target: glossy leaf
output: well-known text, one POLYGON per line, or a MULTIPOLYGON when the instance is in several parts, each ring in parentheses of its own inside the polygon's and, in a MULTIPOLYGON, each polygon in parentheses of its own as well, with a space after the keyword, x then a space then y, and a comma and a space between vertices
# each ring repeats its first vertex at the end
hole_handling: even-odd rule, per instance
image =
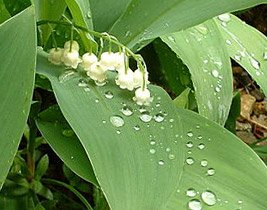
POLYGON ((183 173, 178 187, 171 197, 165 209, 170 210, 187 209, 191 200, 191 206, 199 204, 202 206, 202 209, 226 210, 231 209, 244 209, 263 210, 267 206, 267 202, 265 198, 267 194, 266 190, 267 184, 266 180, 267 176, 267 170, 266 166, 254 152, 238 138, 220 126, 200 116, 193 112, 181 109, 176 110, 183 121, 182 145, 186 148, 186 154, 183 169, 183 173), (197 200, 201 203, 192 202, 197 200))
POLYGON ((11 165, 16 152, 26 124, 27 117, 28 117, 34 83, 34 74, 36 51, 35 24, 33 7, 29 7, 29 8, 0 25, 0 52, 1 58, 0 77, 1 81, 0 86, 1 97, 0 112, 1 117, 0 122, 1 131, 0 134, 0 152, 1 156, 0 169, 0 189, 11 165))
MULTIPOLYGON (((65 0, 66 3, 71 12, 74 22, 78 25, 89 29, 93 29, 93 26, 91 17, 90 4, 89 0, 65 0)), ((97 47, 97 45, 93 38, 87 33, 80 31, 80 35, 83 42, 84 46, 87 51, 91 51, 91 47, 94 49, 98 48, 97 47)))
POLYGON ((69 168, 82 178, 98 186, 92 167, 85 151, 84 150, 77 137, 68 124, 62 115, 58 107, 59 106, 54 106, 42 112, 37 120, 37 125, 42 134, 48 143, 55 152, 69 168))
MULTIPOLYGON (((104 87, 98 87, 91 81, 86 85, 76 73, 69 76, 60 74, 64 71, 64 67, 58 67, 48 63, 46 54, 39 54, 38 59, 38 72, 44 74, 50 79, 56 97, 63 113, 77 135, 90 158, 95 174, 111 208, 118 210, 150 209, 161 210, 165 204, 178 182, 181 171, 183 152, 183 147, 177 147, 177 142, 175 135, 179 134, 181 127, 180 119, 172 112, 175 108, 167 94, 159 88, 152 87, 154 99, 153 105, 147 108, 151 115, 150 122, 145 123, 140 118, 139 106, 132 101, 133 93, 125 90, 121 90, 110 80, 104 87), (122 105, 122 101, 130 107, 127 115, 132 112, 131 116, 125 116, 121 110, 127 108, 122 105), (176 123, 171 126, 172 122, 171 118, 175 118, 176 123), (156 107, 155 103, 160 103, 160 106, 156 107), (168 148, 172 148, 170 152, 168 148)), ((110 73, 110 77, 114 79, 114 73, 110 73)))
POLYGON ((131 48, 139 42, 166 34, 182 30, 201 23, 206 20, 213 17, 226 12, 231 12, 253 6, 267 1, 261 0, 237 0, 233 1, 229 0, 220 1, 200 0, 172 0, 157 2, 153 0, 132 0, 131 2, 125 11, 111 28, 110 33, 116 36, 123 43, 131 48))
POLYGON ((0 0, 0 24, 9 18, 10 18, 10 15, 6 8, 4 2, 3 4, 3 0, 0 0))
POLYGON ((178 32, 168 36, 163 36, 162 39, 179 56, 188 67, 192 77, 192 81, 194 86, 196 99, 198 104, 198 109, 199 113, 209 119, 219 123, 219 124, 224 125, 228 115, 232 99, 232 73, 231 66, 226 47, 223 47, 223 40, 215 24, 211 21, 206 21, 205 23, 191 28, 184 31, 178 32))
POLYGON ((267 96, 267 87, 266 83, 267 79, 267 38, 260 32, 254 28, 246 24, 239 19, 233 15, 229 15, 228 19, 221 20, 218 18, 214 18, 225 40, 226 45, 230 56, 246 70, 253 78, 262 89, 267 96))

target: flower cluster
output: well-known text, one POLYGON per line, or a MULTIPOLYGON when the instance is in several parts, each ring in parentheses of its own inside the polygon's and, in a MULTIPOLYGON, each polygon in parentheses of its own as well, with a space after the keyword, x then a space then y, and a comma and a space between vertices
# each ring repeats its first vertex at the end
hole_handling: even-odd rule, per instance
POLYGON ((128 56, 123 52, 104 52, 98 57, 94 53, 90 52, 86 53, 80 57, 79 52, 79 44, 75 41, 69 41, 64 44, 64 49, 58 48, 53 48, 49 51, 48 60, 55 65, 59 65, 63 64, 68 67, 75 69, 80 65, 84 70, 89 77, 98 83, 104 83, 107 78, 107 70, 119 72, 115 81, 118 86, 122 89, 127 89, 131 91, 135 89, 135 95, 132 99, 139 105, 148 105, 152 102, 152 98, 150 92, 147 88, 148 80, 148 73, 145 68, 138 64, 138 68, 134 71, 128 67, 128 56))

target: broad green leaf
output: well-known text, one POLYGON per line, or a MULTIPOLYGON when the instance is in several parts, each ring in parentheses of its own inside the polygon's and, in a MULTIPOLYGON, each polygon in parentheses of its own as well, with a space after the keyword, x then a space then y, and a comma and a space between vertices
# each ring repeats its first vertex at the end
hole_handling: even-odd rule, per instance
POLYGON ((0 152, 1 156, 0 167, 0 189, 4 181, 11 165, 16 152, 25 127, 27 118, 29 113, 30 106, 34 84, 34 74, 36 51, 35 23, 33 6, 27 9, 0 25, 0 53, 1 57, 0 76, 0 90, 1 94, 0 113, 1 118, 0 123, 1 130, 0 135, 0 152))
MULTIPOLYGON (((37 21, 44 20, 49 20, 58 21, 62 16, 66 8, 66 5, 65 0, 33 0, 36 12, 36 17, 37 21)), ((40 26, 42 33, 42 40, 44 43, 42 44, 45 44, 51 33, 51 28, 47 25, 42 25, 44 26, 40 26)), ((51 25, 52 27, 54 26, 52 25, 51 25)))
POLYGON ((0 24, 9 18, 10 18, 10 15, 6 8, 4 2, 3 4, 3 0, 0 0, 0 24))
POLYGON ((7 9, 11 16, 13 16, 17 14, 25 9, 31 5, 31 0, 3 0, 3 1, 5 4, 6 9, 7 9))
POLYGON ((223 40, 217 27, 211 20, 199 25, 183 31, 172 34, 168 36, 162 36, 162 40, 169 45, 169 46, 183 61, 188 67, 192 77, 192 81, 194 86, 196 99, 198 104, 198 110, 201 115, 222 125, 224 125, 228 115, 232 99, 232 73, 231 66, 226 47, 223 44, 223 40))
POLYGON ((164 209, 172 210, 188 209, 189 202, 193 204, 192 200, 199 200, 194 204, 200 204, 203 209, 225 210, 232 209, 245 209, 262 210, 266 208, 267 202, 265 198, 267 195, 267 170, 266 166, 254 152, 238 138, 218 125, 198 115, 193 112, 181 109, 176 109, 183 122, 182 146, 186 148, 186 155, 183 168, 183 173, 180 180, 179 187, 169 200, 169 205, 164 209))
MULTIPOLYGON (((78 25, 89 29, 93 29, 93 25, 92 21, 90 8, 90 4, 89 0, 65 0, 66 3, 71 12, 74 22, 74 23, 78 25)), ((83 42, 86 50, 89 51, 91 50, 91 46, 94 49, 98 48, 97 47, 97 45, 93 38, 87 33, 80 31, 80 35, 83 42)))
POLYGON ((173 100, 173 103, 177 106, 175 107, 183 108, 187 108, 188 106, 189 101, 188 97, 190 93, 191 89, 190 91, 190 88, 186 88, 180 95, 173 100))
POLYGON ((233 15, 226 14, 214 19, 225 40, 226 45, 230 56, 246 70, 253 78, 262 89, 267 96, 267 87, 266 83, 267 79, 267 39, 264 35, 254 28, 246 24, 233 15))
POLYGON ((158 37, 159 36, 188 28, 201 23, 206 20, 213 17, 226 12, 230 12, 250 7, 262 3, 267 3, 267 0, 234 0, 236 1, 228 0, 221 1, 199 0, 172 0, 157 2, 153 0, 132 0, 127 9, 120 17, 111 28, 110 33, 114 35, 123 43, 131 48, 139 42, 145 40, 158 37))
POLYGON ((37 120, 37 124, 38 128, 44 137, 51 147, 67 166, 78 175, 84 179, 98 186, 91 164, 83 148, 74 132, 73 132, 58 108, 58 106, 52 106, 40 114, 37 120))
MULTIPOLYGON (((59 67, 48 63, 46 54, 40 52, 38 59, 38 72, 47 76, 50 80, 58 102, 65 117, 79 138, 89 157, 100 185, 106 197, 111 209, 122 210, 150 209, 157 210, 162 210, 168 199, 170 194, 174 192, 177 186, 180 175, 183 162, 184 148, 177 146, 179 134, 181 130, 181 125, 180 118, 176 116, 175 107, 172 103, 168 95, 160 88, 149 86, 153 91, 154 101, 151 106, 145 108, 149 113, 140 113, 140 107, 135 104, 132 99, 133 93, 128 91, 119 89, 111 79, 104 87, 96 86, 91 80, 87 85, 77 73, 62 76, 61 74, 65 67, 59 67)), ((108 77, 115 78, 114 72, 111 72, 108 77)))
POLYGON ((96 0, 90 0, 91 10, 94 27, 96 31, 104 32, 108 31, 111 27, 126 9, 128 4, 132 1, 130 0, 100 0, 102 1, 96 0))

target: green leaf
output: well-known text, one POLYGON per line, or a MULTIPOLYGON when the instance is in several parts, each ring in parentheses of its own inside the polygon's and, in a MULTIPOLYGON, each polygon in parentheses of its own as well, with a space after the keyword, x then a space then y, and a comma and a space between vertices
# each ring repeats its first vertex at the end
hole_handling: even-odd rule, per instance
POLYGON ((34 16, 34 11, 33 7, 29 7, 29 8, 0 25, 0 51, 1 58, 0 77, 1 82, 0 85, 1 98, 0 113, 1 118, 0 123, 1 130, 0 135, 0 152, 1 156, 0 169, 0 189, 11 165, 16 152, 25 127, 27 118, 29 113, 30 106, 34 84, 34 74, 36 51, 35 23, 34 16))
POLYGON ((96 31, 104 32, 108 31, 111 27, 123 13, 131 0, 118 0, 114 1, 108 0, 100 0, 102 1, 96 0, 90 0, 91 9, 93 22, 94 23, 94 27, 96 31))
POLYGON ((267 96, 267 84, 266 86, 267 74, 266 70, 267 68, 267 39, 264 35, 254 28, 248 25, 243 22, 238 18, 231 14, 225 21, 221 21, 219 18, 215 18, 217 25, 225 40, 229 55, 247 71, 253 78, 262 89, 267 96))
POLYGON ((40 180, 43 175, 44 175, 48 168, 49 162, 49 160, 48 155, 44 155, 40 160, 37 165, 35 173, 35 176, 36 180, 40 180))
POLYGON ((33 209, 34 207, 33 199, 31 198, 30 194, 28 194, 24 196, 14 198, 6 197, 6 196, 1 194, 0 197, 0 209, 7 210, 26 210, 33 209))
POLYGON ((231 12, 253 6, 267 1, 261 0, 234 0, 236 1, 228 0, 221 1, 199 0, 172 0, 157 2, 156 4, 154 0, 132 0, 127 9, 120 17, 111 28, 110 33, 114 35, 123 43, 131 48, 136 44, 141 41, 157 37, 166 34, 182 30, 201 23, 206 20, 213 17, 226 12, 231 12))
POLYGON ((7 9, 11 16, 13 16, 17 14, 25 9, 31 5, 31 1, 29 0, 3 0, 3 1, 5 4, 6 9, 7 9))
MULTIPOLYGON (((96 86, 91 80, 88 85, 79 80, 82 78, 75 73, 70 76, 61 74, 65 67, 58 67, 47 62, 47 54, 39 52, 38 61, 38 72, 43 74, 50 79, 56 97, 63 113, 82 143, 92 163, 96 176, 109 204, 111 209, 121 210, 150 209, 161 210, 171 194, 177 186, 183 162, 184 151, 184 147, 178 147, 178 135, 181 130, 181 125, 180 118, 176 116, 175 107, 172 103, 168 95, 160 88, 149 86, 153 91, 154 101, 152 106, 146 108, 151 114, 148 116, 139 112, 139 106, 132 101, 133 93, 128 91, 119 89, 111 80, 103 87, 96 86), (121 103, 126 103, 133 112, 131 116, 125 116, 121 110, 126 108, 121 103), (142 114, 142 120, 150 116, 155 118, 146 124, 139 118, 142 114), (113 98, 106 97, 108 90, 113 94, 113 98), (122 127, 115 127, 124 124, 122 127), (160 107, 155 105, 160 103, 160 107), (172 122, 174 117, 175 123, 172 122)), ((114 72, 108 76, 115 78, 114 72)))
MULTIPOLYGON (((65 0, 66 3, 71 12, 74 22, 78 25, 89 29, 93 29, 93 26, 91 17, 90 4, 89 0, 65 0)), ((87 51, 90 51, 91 47, 89 46, 91 45, 93 49, 97 49, 97 45, 93 38, 87 33, 81 31, 80 34, 82 40, 87 51)))
POLYGON ((188 106, 189 100, 188 98, 191 90, 189 89, 191 88, 186 88, 180 95, 173 100, 173 101, 177 108, 178 107, 183 108, 187 108, 188 106))
POLYGON ((266 189, 267 185, 267 170, 266 166, 254 152, 238 138, 220 126, 198 115, 193 112, 181 109, 177 109, 178 114, 183 120, 183 130, 181 146, 185 145, 187 151, 183 168, 183 172, 178 189, 174 192, 169 201, 169 205, 164 209, 169 210, 187 209, 190 201, 195 199, 199 200, 203 209, 214 209, 218 210, 239 209, 245 209, 262 210, 266 208, 267 202, 265 198, 267 195, 266 189), (209 206, 203 201, 209 201, 211 205, 214 202, 212 194, 203 193, 210 190, 216 196, 215 204, 209 206), (212 195, 209 197, 206 195, 212 195))
POLYGON ((6 8, 4 2, 3 4, 3 0, 0 0, 0 24, 9 18, 10 18, 10 15, 6 8))
POLYGON ((98 186, 92 167, 87 155, 79 141, 79 140, 68 124, 57 106, 53 106, 42 112, 37 120, 37 125, 42 134, 48 143, 55 152, 69 168, 73 171, 78 175, 87 181, 92 183, 98 186))
POLYGON ((215 23, 211 20, 202 24, 183 31, 172 34, 168 36, 163 36, 162 39, 179 56, 188 67, 192 77, 192 81, 194 86, 196 99, 197 100, 199 113, 209 119, 219 123, 219 124, 224 125, 228 115, 232 99, 232 73, 231 66, 226 47, 223 47, 223 40, 219 32, 215 23))
MULTIPOLYGON (((65 0, 55 0, 57 1, 51 0, 33 0, 36 12, 36 17, 37 21, 44 20, 51 20, 58 21, 62 16, 66 8, 66 5, 65 0)), ((40 26, 42 33, 42 40, 44 44, 46 43, 51 33, 51 28, 47 25, 42 25, 44 26, 40 26)))

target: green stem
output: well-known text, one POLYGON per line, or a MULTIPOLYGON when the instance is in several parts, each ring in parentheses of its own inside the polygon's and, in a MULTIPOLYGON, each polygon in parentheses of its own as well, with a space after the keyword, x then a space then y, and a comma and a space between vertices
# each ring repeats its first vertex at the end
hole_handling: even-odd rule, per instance
POLYGON ((33 124, 30 128, 30 133, 28 141, 27 161, 27 165, 29 172, 29 176, 27 178, 30 183, 34 178, 35 172, 35 139, 37 131, 37 128, 35 124, 33 124))
POLYGON ((67 188, 69 190, 79 198, 82 203, 86 206, 87 210, 93 210, 93 209, 88 202, 81 194, 80 192, 79 192, 73 187, 63 182, 52 179, 45 178, 41 180, 44 182, 46 182, 46 183, 55 185, 67 188))

